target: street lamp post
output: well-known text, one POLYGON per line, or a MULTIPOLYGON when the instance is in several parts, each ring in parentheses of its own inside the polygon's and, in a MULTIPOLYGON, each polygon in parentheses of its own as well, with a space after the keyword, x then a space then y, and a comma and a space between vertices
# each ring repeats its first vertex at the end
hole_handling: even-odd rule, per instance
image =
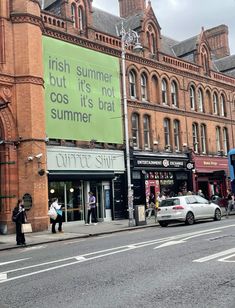
POLYGON ((134 45, 133 50, 139 52, 143 49, 139 41, 139 37, 138 33, 130 29, 126 32, 122 23, 121 33, 120 31, 121 36, 122 58, 122 76, 123 94, 124 116, 125 141, 126 161, 127 178, 128 192, 128 200, 129 222, 129 226, 134 226, 133 203, 133 191, 131 181, 131 177, 130 156, 129 135, 128 114, 127 101, 126 78, 126 50, 130 45, 134 45))

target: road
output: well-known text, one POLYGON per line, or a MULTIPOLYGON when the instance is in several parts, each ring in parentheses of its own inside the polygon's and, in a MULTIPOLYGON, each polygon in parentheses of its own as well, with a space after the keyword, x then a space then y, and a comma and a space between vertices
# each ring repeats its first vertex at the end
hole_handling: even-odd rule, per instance
POLYGON ((0 307, 20 308, 63 307, 69 308, 83 307, 120 308, 124 307, 195 308, 235 308, 235 217, 228 219, 224 219, 219 222, 202 222, 191 226, 179 225, 170 226, 166 228, 157 227, 136 230, 85 239, 77 239, 37 246, 1 252, 0 259, 0 307))

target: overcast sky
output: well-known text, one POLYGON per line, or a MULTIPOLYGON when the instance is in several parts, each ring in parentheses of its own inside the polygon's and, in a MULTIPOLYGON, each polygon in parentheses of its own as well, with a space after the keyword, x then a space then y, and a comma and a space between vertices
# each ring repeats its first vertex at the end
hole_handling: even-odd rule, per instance
MULTIPOLYGON (((229 41, 231 54, 235 54, 235 0, 152 0, 151 2, 157 19, 161 27, 161 33, 166 36, 168 36, 177 40, 183 40, 196 35, 200 33, 202 26, 206 29, 214 27, 223 24, 227 25, 229 28, 229 41)), ((118 0, 93 0, 93 6, 119 16, 119 11, 118 0)))

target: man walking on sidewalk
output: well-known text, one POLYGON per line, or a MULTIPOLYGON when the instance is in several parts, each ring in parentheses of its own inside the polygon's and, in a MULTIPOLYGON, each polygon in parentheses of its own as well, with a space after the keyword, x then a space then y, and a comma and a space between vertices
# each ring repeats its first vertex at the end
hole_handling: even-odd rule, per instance
POLYGON ((90 193, 89 191, 89 197, 88 208, 87 221, 86 225, 89 225, 90 221, 90 215, 92 219, 92 220, 94 223, 94 225, 97 225, 97 213, 96 198, 91 191, 90 193))

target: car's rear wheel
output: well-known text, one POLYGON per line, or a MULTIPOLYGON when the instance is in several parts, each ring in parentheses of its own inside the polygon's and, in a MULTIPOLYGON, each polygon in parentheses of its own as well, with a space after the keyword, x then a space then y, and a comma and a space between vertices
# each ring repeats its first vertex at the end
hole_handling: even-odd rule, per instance
POLYGON ((168 223, 166 222, 159 221, 159 225, 162 227, 167 227, 168 225, 168 223))
POLYGON ((214 220, 217 221, 221 220, 221 212, 217 207, 216 211, 215 209, 214 220))
POLYGON ((186 216, 185 224, 190 225, 194 224, 195 218, 194 220, 194 216, 192 212, 188 212, 186 216))

